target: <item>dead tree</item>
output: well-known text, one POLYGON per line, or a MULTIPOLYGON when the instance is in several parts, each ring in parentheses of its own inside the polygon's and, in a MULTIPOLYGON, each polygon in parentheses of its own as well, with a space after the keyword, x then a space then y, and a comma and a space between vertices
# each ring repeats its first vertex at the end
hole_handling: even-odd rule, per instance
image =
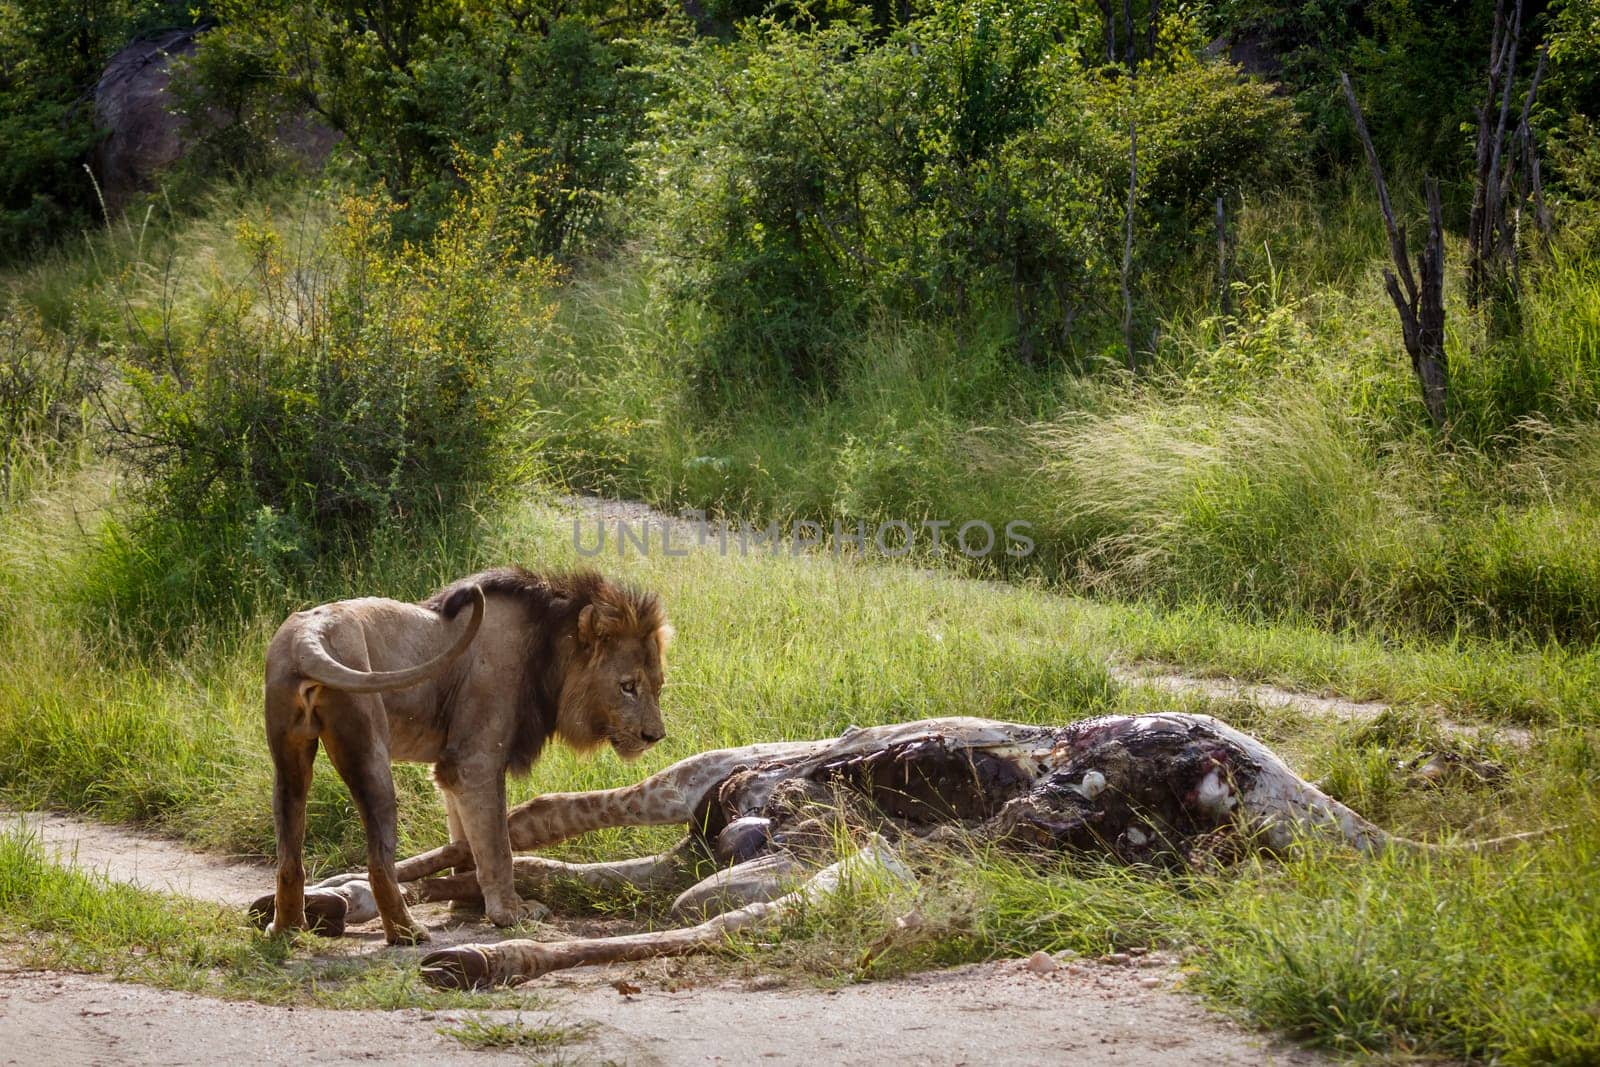
POLYGON ((1384 269, 1385 286, 1399 314, 1405 347, 1422 390, 1423 402, 1434 425, 1441 428, 1445 423, 1448 376, 1445 343, 1443 292, 1444 262, 1443 227, 1437 180, 1430 177, 1425 182, 1430 231, 1414 274, 1404 226, 1397 223, 1379 160, 1348 75, 1340 72, 1344 94, 1373 176, 1395 270, 1384 269))
MULTIPOLYGON (((1224 319, 1231 315, 1231 297, 1229 273, 1229 247, 1225 209, 1225 197, 1218 195, 1215 204, 1215 224, 1217 248, 1217 279, 1219 312, 1224 319)), ((1224 321, 1223 330, 1228 329, 1224 321)))
POLYGON ((1547 67, 1548 49, 1541 49, 1538 62, 1526 93, 1512 144, 1513 151, 1506 156, 1496 191, 1498 226, 1497 254, 1501 263, 1510 269, 1514 291, 1520 291, 1520 247, 1522 235, 1521 216, 1531 203, 1535 222, 1542 239, 1548 238, 1550 225, 1543 198, 1540 156, 1531 126, 1531 113, 1538 89, 1547 67))
POLYGON ((1538 222, 1544 228, 1537 148, 1529 124, 1533 104, 1547 64, 1547 52, 1543 50, 1526 94, 1516 128, 1510 127, 1517 55, 1522 34, 1523 0, 1517 0, 1508 14, 1505 0, 1496 1, 1484 98, 1477 109, 1477 136, 1473 203, 1468 228, 1468 303, 1476 309, 1504 281, 1508 269, 1515 281, 1519 222, 1525 205, 1533 198, 1538 222))

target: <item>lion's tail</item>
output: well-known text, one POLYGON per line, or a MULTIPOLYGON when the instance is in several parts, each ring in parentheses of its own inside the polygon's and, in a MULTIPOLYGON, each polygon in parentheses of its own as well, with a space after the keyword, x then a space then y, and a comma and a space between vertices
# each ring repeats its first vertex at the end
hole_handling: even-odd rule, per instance
POLYGON ((355 693, 371 693, 404 688, 421 682, 441 672, 467 649, 474 639, 481 625, 486 608, 484 592, 477 584, 470 587, 473 605, 472 614, 461 634, 447 651, 420 665, 393 671, 363 671, 349 667, 335 659, 322 642, 320 635, 307 634, 298 645, 297 667, 300 673, 312 681, 343 691, 355 693))

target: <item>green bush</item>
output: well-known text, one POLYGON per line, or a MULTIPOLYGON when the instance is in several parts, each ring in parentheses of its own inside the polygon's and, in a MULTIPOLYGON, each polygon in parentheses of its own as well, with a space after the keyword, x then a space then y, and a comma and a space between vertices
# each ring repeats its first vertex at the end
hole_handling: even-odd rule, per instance
POLYGON ((518 476, 516 464, 502 447, 518 395, 513 359, 548 317, 540 296, 552 282, 549 264, 514 252, 539 219, 532 192, 521 183, 518 150, 510 145, 484 166, 426 247, 395 242, 393 214, 373 199, 347 199, 321 248, 292 262, 284 257, 284 237, 266 221, 240 222, 236 238, 254 261, 245 279, 218 279, 185 317, 166 315, 155 329, 139 328, 119 367, 127 392, 113 428, 114 448, 139 477, 154 511, 192 523, 247 523, 262 538, 312 551, 367 533, 393 518, 449 511, 485 488, 518 476))
POLYGON ((1117 296, 1130 108, 1141 131, 1140 259, 1160 268, 1187 259, 1195 226, 1215 197, 1281 173, 1293 154, 1289 105, 1227 67, 1195 59, 1174 39, 1168 58, 1142 65, 1137 93, 1120 70, 1085 67, 1082 32, 1062 9, 1013 9, 982 2, 945 4, 884 38, 841 22, 807 32, 771 20, 745 23, 733 45, 703 45, 658 56, 655 70, 670 92, 649 147, 664 271, 678 304, 691 307, 707 348, 706 383, 714 389, 748 379, 749 372, 777 369, 808 382, 836 383, 842 342, 873 307, 920 315, 1006 309, 1022 357, 1098 346, 1117 296))
POLYGON ((225 106, 245 121, 212 133, 243 154, 262 153, 284 117, 308 111, 344 136, 339 150, 347 176, 364 186, 381 183, 400 209, 391 224, 402 237, 425 239, 448 214, 474 158, 485 156, 500 142, 518 138, 527 148, 517 159, 526 181, 538 185, 541 209, 526 251, 543 255, 572 254, 590 247, 608 235, 608 202, 632 184, 633 170, 627 150, 639 127, 645 84, 628 66, 632 45, 607 39, 596 20, 576 14, 554 17, 502 5, 412 4, 361 8, 324 2, 224 0, 214 6, 220 25, 203 37, 190 73, 190 105, 225 106))
POLYGON ((72 440, 87 422, 87 406, 100 369, 94 356, 80 338, 44 328, 35 312, 24 306, 15 306, 0 314, 0 503, 13 497, 27 462, 72 440))

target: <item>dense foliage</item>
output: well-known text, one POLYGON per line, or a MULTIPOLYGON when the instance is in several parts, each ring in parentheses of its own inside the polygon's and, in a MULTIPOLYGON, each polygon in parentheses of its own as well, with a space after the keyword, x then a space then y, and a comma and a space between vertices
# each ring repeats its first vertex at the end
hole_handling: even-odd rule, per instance
POLYGON ((1025 360, 1083 348, 1073 323, 1104 321, 1116 289, 1128 175, 1127 125, 1142 130, 1140 255, 1150 265, 1185 257, 1196 224, 1215 200, 1282 177, 1294 156, 1293 126, 1286 105, 1261 84, 1240 81, 1231 67, 1198 59, 1174 41, 1170 57, 1143 64, 1136 79, 1121 67, 1084 66, 1080 24, 1067 8, 1014 9, 983 1, 944 7, 873 44, 868 30, 849 24, 808 31, 772 21, 747 23, 734 44, 707 43, 657 61, 668 91, 651 162, 668 276, 680 299, 705 309, 711 372, 735 379, 753 368, 726 362, 740 358, 791 370, 804 381, 831 382, 838 342, 869 308, 921 315, 961 315, 993 306, 1007 309, 1025 360))
POLYGON ((162 307, 157 328, 135 322, 132 342, 118 363, 127 396, 111 420, 112 447, 138 472, 157 511, 195 521, 248 521, 297 552, 367 533, 379 523, 448 511, 517 473, 501 446, 520 393, 512 357, 539 329, 551 268, 516 252, 539 218, 530 190, 504 181, 517 171, 514 149, 499 152, 456 199, 429 244, 394 247, 393 211, 372 198, 346 200, 332 226, 311 246, 286 254, 284 234, 269 221, 242 221, 235 239, 251 261, 246 278, 210 286, 181 319, 162 307))
POLYGON ((626 66, 631 47, 599 30, 607 11, 550 11, 517 2, 334 5, 296 0, 223 0, 215 6, 220 26, 205 38, 193 71, 199 100, 237 99, 245 128, 224 128, 215 135, 258 155, 284 117, 307 112, 342 135, 350 177, 362 186, 380 184, 400 209, 394 223, 405 237, 427 236, 447 213, 472 159, 487 156, 503 140, 517 138, 527 149, 518 159, 524 178, 540 188, 539 218, 529 251, 545 254, 576 252, 604 234, 610 200, 633 178, 627 149, 639 130, 642 84, 626 66))

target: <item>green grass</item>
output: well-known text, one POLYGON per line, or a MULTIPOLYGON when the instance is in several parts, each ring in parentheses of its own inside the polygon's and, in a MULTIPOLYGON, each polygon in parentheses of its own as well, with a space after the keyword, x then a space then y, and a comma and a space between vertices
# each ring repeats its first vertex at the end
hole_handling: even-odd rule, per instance
MULTIPOLYGON (((265 936, 248 923, 240 910, 152 892, 106 879, 103 875, 53 863, 33 836, 19 829, 0 830, 0 940, 9 964, 20 967, 105 973, 120 979, 215 996, 287 1005, 301 1004, 344 1009, 539 1007, 530 992, 475 994, 443 992, 422 984, 414 953, 385 952, 366 957, 306 956, 301 945, 265 936)), ((337 947, 323 941, 311 946, 325 953, 337 951, 337 947)))
POLYGON ((511 1049, 533 1053, 555 1049, 581 1039, 592 1030, 592 1026, 523 1022, 520 1013, 511 1020, 500 1020, 484 1015, 468 1016, 456 1024, 437 1029, 440 1034, 453 1038, 469 1049, 511 1049))

